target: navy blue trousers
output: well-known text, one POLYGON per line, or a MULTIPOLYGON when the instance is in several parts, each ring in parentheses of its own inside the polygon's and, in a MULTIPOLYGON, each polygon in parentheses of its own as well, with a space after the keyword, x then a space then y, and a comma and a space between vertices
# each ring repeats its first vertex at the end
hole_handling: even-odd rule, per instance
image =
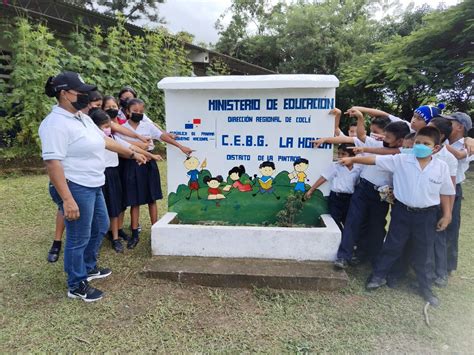
POLYGON ((459 233, 461 221, 461 211, 462 189, 461 184, 456 184, 456 193, 455 200, 452 213, 452 221, 446 230, 447 257, 447 271, 450 272, 457 269, 458 257, 458 247, 459 233))
POLYGON ((329 211, 332 217, 335 221, 342 233, 345 223, 349 207, 352 194, 344 193, 338 193, 330 191, 328 202, 329 211))
POLYGON ((435 236, 438 211, 438 206, 432 208, 419 211, 408 210, 402 203, 396 202, 392 208, 390 225, 386 240, 374 266, 373 275, 378 277, 385 278, 396 263, 402 258, 405 247, 410 241, 412 244, 412 249, 413 267, 415 271, 420 288, 425 289, 430 287, 428 258, 435 236))
MULTIPOLYGON (((446 231, 436 232, 432 241, 432 245, 430 248, 428 256, 428 267, 430 272, 429 279, 435 279, 438 277, 447 277, 447 235, 446 231)), ((441 209, 440 209, 437 217, 439 221, 442 215, 441 209)))
POLYGON ((374 185, 362 178, 361 181, 356 187, 351 199, 345 225, 343 230, 341 243, 338 250, 337 257, 347 260, 351 260, 354 247, 355 244, 366 246, 367 255, 370 261, 374 261, 381 249, 384 241, 385 235, 386 216, 389 208, 389 204, 380 200, 380 196, 374 185))

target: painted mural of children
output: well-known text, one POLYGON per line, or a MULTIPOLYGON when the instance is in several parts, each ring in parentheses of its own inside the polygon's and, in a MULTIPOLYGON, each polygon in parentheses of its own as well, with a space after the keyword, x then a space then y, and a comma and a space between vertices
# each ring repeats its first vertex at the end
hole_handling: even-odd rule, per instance
MULTIPOLYGON (((184 167, 188 170, 187 174, 189 177, 188 186, 190 190, 189 196, 185 197, 188 201, 195 190, 198 197, 196 198, 201 199, 199 195, 199 181, 198 183, 200 171, 198 168, 200 163, 199 159, 193 156, 188 156, 184 162, 184 167)), ((207 166, 206 160, 204 160, 200 167, 201 170, 207 166)))
MULTIPOLYGON (((272 175, 274 174, 275 170, 275 163, 268 161, 260 163, 259 170, 262 176, 257 180, 259 185, 259 192, 262 194, 268 193, 269 194, 273 194, 278 200, 281 197, 275 194, 273 184, 273 179, 272 175)), ((256 197, 257 193, 254 193, 252 196, 256 197)), ((257 176, 255 173, 254 177, 257 178, 257 176)))
POLYGON ((234 182, 233 183, 225 186, 223 189, 225 191, 229 191, 233 188, 237 189, 241 192, 247 192, 252 191, 252 185, 250 184, 250 180, 246 181, 241 181, 242 176, 245 174, 245 167, 242 165, 233 167, 229 172, 228 171, 229 179, 234 182))
POLYGON ((225 199, 225 197, 222 193, 221 189, 219 187, 220 185, 223 181, 223 177, 219 175, 215 177, 213 177, 205 176, 203 180, 208 186, 208 200, 216 200, 225 199))
POLYGON ((294 168, 294 171, 288 174, 289 179, 291 180, 296 179, 297 181, 295 186, 294 191, 299 191, 304 193, 306 192, 305 183, 307 181, 307 174, 304 172, 308 169, 309 163, 308 159, 300 158, 296 160, 295 160, 293 164, 294 168))

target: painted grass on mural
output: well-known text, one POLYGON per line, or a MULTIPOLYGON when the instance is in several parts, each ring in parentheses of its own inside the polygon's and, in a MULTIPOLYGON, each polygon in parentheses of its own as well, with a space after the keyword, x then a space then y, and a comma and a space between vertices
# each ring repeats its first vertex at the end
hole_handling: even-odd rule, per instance
MULTIPOLYGON (((241 183, 248 186, 248 191, 241 191, 237 188, 231 187, 234 182, 228 179, 219 183, 217 187, 225 198, 215 199, 209 199, 210 195, 206 177, 213 176, 208 170, 202 170, 199 179, 199 190, 191 190, 186 184, 179 185, 177 192, 171 192, 168 197, 169 212, 177 212, 180 223, 193 224, 204 224, 215 223, 227 225, 248 225, 269 226, 278 224, 277 213, 287 208, 288 197, 295 195, 302 198, 304 193, 295 190, 295 183, 291 183, 287 172, 283 171, 276 175, 273 181, 273 192, 262 193, 255 178, 250 178, 246 173, 240 178, 241 183)), ((301 209, 296 214, 294 220, 294 226, 321 227, 320 215, 328 213, 327 202, 322 193, 318 189, 309 200, 304 202, 301 209)), ((306 191, 310 187, 306 185, 306 191)))

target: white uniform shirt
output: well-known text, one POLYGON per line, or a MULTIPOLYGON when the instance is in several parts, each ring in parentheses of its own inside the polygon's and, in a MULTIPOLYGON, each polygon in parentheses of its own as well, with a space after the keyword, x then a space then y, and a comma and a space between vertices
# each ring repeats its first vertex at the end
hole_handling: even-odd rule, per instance
POLYGON ((443 161, 448 165, 448 169, 450 176, 452 176, 456 177, 457 173, 458 165, 458 161, 455 156, 451 153, 450 153, 446 147, 447 146, 443 146, 441 150, 437 153, 432 156, 443 161))
MULTIPOLYGON (((117 153, 112 151, 106 150, 104 155, 105 161, 105 166, 108 167, 117 167, 119 164, 118 154, 117 153)), ((121 145, 127 148, 130 148, 131 144, 125 141, 119 137, 114 135, 111 138, 121 145)))
POLYGON ((99 187, 104 185, 105 179, 104 173, 105 167, 104 152, 105 154, 105 135, 93 122, 90 117, 80 112, 73 114, 55 105, 51 112, 41 123, 39 129, 39 135, 41 140, 43 160, 59 160, 61 161, 66 179, 83 186, 90 187, 99 187))
POLYGON ((440 204, 440 194, 445 195, 455 195, 455 190, 450 177, 447 164, 439 159, 432 158, 429 164, 422 170, 416 157, 412 154, 396 154, 398 155, 376 156, 376 165, 380 168, 389 171, 393 173, 394 191, 394 195, 397 200, 410 207, 423 208, 434 206, 440 204))
MULTIPOLYGON (((381 169, 377 166, 371 165, 364 166, 360 175, 361 178, 365 179, 373 184, 378 187, 385 186, 392 186, 392 174, 386 170, 381 169)), ((367 136, 364 144, 360 139, 355 138, 354 142, 355 146, 360 147, 364 146, 369 147, 383 147, 383 141, 379 141, 373 138, 367 136)), ((363 154, 367 156, 371 156, 373 154, 363 154)))
MULTIPOLYGON (((145 137, 151 138, 154 140, 160 140, 161 136, 163 132, 159 129, 152 123, 141 120, 135 130, 128 121, 122 126, 131 130, 136 132, 136 133, 145 137)), ((117 134, 120 138, 125 139, 129 141, 140 141, 139 139, 135 138, 128 137, 118 134, 117 134)), ((148 148, 148 151, 152 151, 154 148, 153 142, 151 142, 148 148)))
POLYGON ((346 167, 336 162, 332 162, 328 169, 324 171, 321 175, 324 178, 329 182, 331 191, 339 193, 346 193, 351 194, 354 192, 354 188, 358 181, 359 177, 362 167, 360 164, 354 164, 352 170, 350 170, 346 167))
MULTIPOLYGON (((466 158, 459 160, 458 159, 458 164, 456 178, 456 184, 462 183, 466 178, 465 173, 468 169, 470 160, 467 156, 466 158)), ((467 152, 464 146, 464 138, 462 138, 457 141, 451 144, 452 147, 458 150, 467 152)))

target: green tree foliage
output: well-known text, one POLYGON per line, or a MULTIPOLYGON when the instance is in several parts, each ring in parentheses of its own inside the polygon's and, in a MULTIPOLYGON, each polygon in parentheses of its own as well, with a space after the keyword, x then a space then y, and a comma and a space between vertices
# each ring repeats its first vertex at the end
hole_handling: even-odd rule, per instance
POLYGON ((8 116, 0 121, 0 131, 14 130, 19 132, 16 137, 16 142, 20 145, 27 147, 39 143, 37 139, 37 132, 39 124, 51 108, 52 100, 46 97, 44 93, 44 86, 47 78, 51 75, 60 71, 60 59, 66 52, 61 43, 55 39, 46 26, 42 25, 33 26, 25 20, 19 20, 15 31, 8 31, 4 34, 11 42, 13 46, 12 67, 13 65, 9 86, 14 89, 6 96, 7 86, 1 85, 4 92, 0 93, 2 108, 6 108, 8 116))
POLYGON ((406 36, 395 35, 389 42, 379 45, 374 53, 359 57, 356 61, 347 64, 342 73, 343 82, 359 92, 365 90, 374 90, 383 94, 404 117, 411 117, 414 108, 421 104, 445 99, 451 109, 467 111, 472 107, 473 86, 474 52, 471 41, 474 36, 474 2, 466 1, 443 11, 436 11, 424 16, 424 24, 406 36))
POLYGON ((376 107, 410 118, 414 108, 423 103, 438 101, 447 102, 448 108, 469 111, 472 94, 473 48, 471 42, 473 37, 474 1, 466 0, 458 5, 447 9, 441 8, 434 10, 426 6, 416 9, 410 7, 404 12, 376 20, 375 15, 381 13, 380 6, 391 6, 390 2, 375 0, 354 0, 298 1, 288 4, 280 2, 260 1, 234 0, 228 11, 232 14, 230 24, 224 28, 222 21, 217 23, 220 35, 216 50, 282 73, 304 73, 335 74, 342 82, 338 90, 337 105, 343 108, 358 104, 376 107))
POLYGON ((115 17, 119 14, 123 14, 127 20, 132 22, 137 20, 146 19, 155 22, 159 22, 163 23, 165 20, 159 17, 158 6, 159 2, 164 4, 165 0, 93 0, 66 0, 66 2, 79 6, 103 13, 107 15, 115 17))
POLYGON ((16 28, 8 34, 12 43, 13 71, 8 85, 14 88, 11 95, 6 96, 5 106, 9 111, 6 119, 2 120, 1 130, 15 129, 19 132, 15 141, 22 146, 35 142, 39 145, 37 132, 39 124, 50 110, 55 101, 44 94, 44 86, 48 77, 57 74, 62 70, 70 70, 79 72, 85 81, 96 84, 103 94, 116 96, 121 87, 128 85, 134 87, 146 104, 147 114, 156 121, 163 123, 164 111, 163 94, 156 86, 157 82, 167 76, 182 76, 191 74, 192 68, 181 40, 170 36, 164 31, 148 31, 143 37, 133 36, 125 29, 123 19, 105 33, 98 27, 88 32, 71 33, 69 40, 65 45, 54 39, 54 35, 44 25, 32 25, 24 18, 17 22, 16 28))

